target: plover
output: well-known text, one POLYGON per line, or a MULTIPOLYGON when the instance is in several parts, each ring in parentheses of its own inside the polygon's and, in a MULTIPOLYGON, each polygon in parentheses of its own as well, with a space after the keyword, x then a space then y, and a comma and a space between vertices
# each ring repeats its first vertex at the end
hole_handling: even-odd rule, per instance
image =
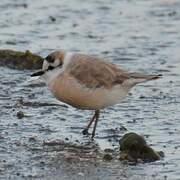
POLYGON ((62 51, 55 51, 48 55, 44 60, 43 65, 41 70, 31 75, 32 76, 41 76, 49 87, 51 91, 57 99, 74 107, 81 109, 94 110, 95 112, 92 118, 88 124, 83 131, 83 134, 88 134, 88 130, 94 121, 94 125, 92 133, 92 139, 94 138, 97 124, 100 114, 100 110, 118 103, 125 97, 131 89, 133 87, 137 84, 151 80, 157 79, 162 75, 144 75, 140 73, 133 72, 129 72, 113 64, 107 62, 100 58, 78 53, 73 53, 62 51))

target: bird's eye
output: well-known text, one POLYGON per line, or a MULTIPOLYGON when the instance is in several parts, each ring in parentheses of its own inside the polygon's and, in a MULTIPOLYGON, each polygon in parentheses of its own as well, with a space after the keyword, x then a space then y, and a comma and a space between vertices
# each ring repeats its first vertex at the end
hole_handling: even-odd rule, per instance
POLYGON ((53 57, 48 55, 45 59, 50 63, 54 63, 54 58, 53 57))

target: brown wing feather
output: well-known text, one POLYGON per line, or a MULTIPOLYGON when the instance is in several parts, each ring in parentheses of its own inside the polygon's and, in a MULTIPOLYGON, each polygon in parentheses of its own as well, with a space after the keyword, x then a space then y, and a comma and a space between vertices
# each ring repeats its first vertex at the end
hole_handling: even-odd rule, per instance
POLYGON ((129 78, 129 76, 127 72, 123 70, 118 68, 114 65, 103 61, 102 60, 95 57, 85 55, 81 54, 77 54, 73 56, 73 60, 69 68, 69 74, 76 78, 80 83, 84 85, 88 88, 100 88, 98 87, 110 88, 114 85, 118 84, 122 84, 125 80, 129 78))

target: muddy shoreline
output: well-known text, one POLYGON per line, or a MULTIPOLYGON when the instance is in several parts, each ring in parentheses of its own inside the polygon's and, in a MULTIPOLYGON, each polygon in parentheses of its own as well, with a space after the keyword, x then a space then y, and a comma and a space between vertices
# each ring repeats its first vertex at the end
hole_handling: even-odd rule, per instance
MULTIPOLYGON (((179 151, 180 147, 180 125, 179 120, 180 114, 179 110, 180 98, 180 72, 179 35, 180 2, 176 0, 168 1, 164 0, 116 1, 106 1, 97 0, 87 1, 77 0, 63 1, 56 0, 52 1, 46 0, 42 2, 33 0, 24 2, 7 0, 0 2, 1 17, 0 22, 0 49, 10 49, 22 52, 30 51, 41 57, 45 57, 54 50, 63 49, 67 51, 81 52, 101 57, 126 69, 149 74, 163 74, 163 78, 157 81, 142 84, 133 89, 124 101, 120 104, 103 110, 98 126, 95 142, 87 146, 89 139, 80 134, 94 112, 79 110, 57 101, 52 95, 43 82, 29 83, 28 79, 34 68, 38 69, 40 65, 27 66, 30 70, 25 69, 20 65, 21 70, 0 66, 0 179, 64 179, 90 180, 95 179, 111 180, 120 179, 128 180, 151 179, 163 179, 178 180, 180 175, 179 171, 180 167, 179 151), (150 146, 157 151, 165 152, 165 157, 157 161, 149 163, 127 164, 117 160, 105 161, 100 153, 107 149, 114 149, 119 148, 119 140, 125 133, 134 132, 143 136, 150 146), (48 146, 43 143, 55 141, 64 141, 69 144, 85 145, 85 149, 84 158, 74 155, 78 152, 81 156, 81 149, 72 148, 73 152, 62 148, 64 146, 48 146), (100 157, 96 158, 96 148, 100 157), (19 111, 24 114, 19 113, 19 119, 17 115, 19 111), (93 158, 85 158, 90 156, 93 158)), ((29 57, 29 52, 22 57, 29 57)))

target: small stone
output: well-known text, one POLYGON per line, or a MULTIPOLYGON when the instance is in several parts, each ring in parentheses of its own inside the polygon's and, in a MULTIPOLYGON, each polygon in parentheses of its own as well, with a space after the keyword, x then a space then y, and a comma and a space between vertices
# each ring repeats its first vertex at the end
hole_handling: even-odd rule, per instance
POLYGON ((79 25, 77 23, 72 23, 74 24, 71 26, 76 27, 79 25))
POLYGON ((103 159, 107 161, 111 161, 113 159, 112 155, 108 154, 105 154, 103 158, 103 159))
POLYGON ((29 142, 36 142, 36 140, 37 142, 36 137, 30 137, 29 140, 29 142))
POLYGON ((28 5, 24 3, 22 6, 25 8, 28 8, 28 5))
POLYGON ((90 34, 86 36, 91 39, 95 39, 97 37, 95 36, 90 34))
POLYGON ((143 95, 142 95, 138 98, 143 99, 147 98, 143 95))
POLYGON ((49 16, 50 20, 53 22, 57 21, 56 20, 56 18, 52 16, 49 16))
POLYGON ((165 155, 163 151, 159 151, 156 153, 158 153, 160 157, 165 157, 165 155))
POLYGON ((107 51, 103 51, 102 54, 109 54, 111 52, 107 51))
POLYGON ((40 164, 43 165, 46 163, 43 161, 41 161, 40 164))
POLYGON ((68 141, 69 141, 69 138, 66 137, 65 140, 68 141))
POLYGON ((123 126, 121 126, 120 129, 122 131, 127 131, 127 128, 123 126))
POLYGON ((109 153, 113 153, 115 151, 112 149, 108 148, 103 150, 105 151, 103 152, 109 153))
POLYGON ((75 140, 75 142, 79 143, 79 140, 75 140))
POLYGON ((22 119, 24 117, 24 113, 22 111, 18 111, 16 115, 18 119, 22 119))

